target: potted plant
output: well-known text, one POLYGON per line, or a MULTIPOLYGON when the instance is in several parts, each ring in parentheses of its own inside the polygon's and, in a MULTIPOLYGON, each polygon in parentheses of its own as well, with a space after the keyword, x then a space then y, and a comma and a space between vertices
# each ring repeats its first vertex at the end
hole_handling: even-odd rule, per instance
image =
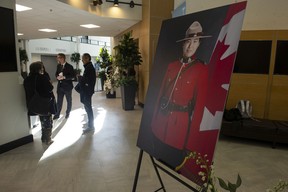
POLYGON ((112 63, 112 61, 111 56, 110 56, 106 47, 104 47, 100 49, 99 58, 100 68, 99 67, 98 77, 100 78, 101 82, 101 87, 103 91, 104 89, 104 84, 107 79, 106 73, 107 71, 107 67, 111 65, 112 63))
POLYGON ((24 79, 28 76, 27 71, 27 62, 29 61, 26 50, 21 48, 19 48, 20 61, 21 69, 21 74, 24 79))
POLYGON ((117 89, 116 83, 119 77, 118 67, 116 69, 114 65, 110 65, 109 67, 108 65, 105 75, 106 75, 106 79, 104 85, 104 89, 106 92, 106 97, 109 98, 116 98, 116 87, 117 89))
POLYGON ((137 91, 138 83, 136 79, 136 72, 134 68, 135 65, 140 65, 142 61, 141 53, 139 51, 138 45, 134 38, 132 36, 131 38, 131 33, 126 33, 120 41, 118 45, 114 47, 115 53, 115 58, 114 63, 115 67, 117 67, 119 71, 119 77, 117 80, 116 84, 121 87, 122 106, 124 110, 134 110, 136 91, 137 91))
POLYGON ((76 79, 78 79, 78 75, 79 76, 81 75, 81 71, 83 71, 79 68, 80 54, 81 53, 75 52, 71 54, 70 60, 75 63, 76 63, 76 69, 73 71, 75 71, 76 79))

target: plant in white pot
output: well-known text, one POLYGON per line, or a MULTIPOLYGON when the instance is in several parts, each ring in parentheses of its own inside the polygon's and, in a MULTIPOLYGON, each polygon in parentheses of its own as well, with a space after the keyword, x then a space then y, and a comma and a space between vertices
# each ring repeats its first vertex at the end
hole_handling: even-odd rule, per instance
MULTIPOLYGON (((106 73, 108 72, 108 68, 112 67, 112 58, 110 54, 109 54, 107 49, 104 45, 104 47, 100 49, 99 57, 99 61, 98 61, 100 65, 99 72, 98 71, 98 76, 101 80, 101 88, 107 92, 107 91, 104 86, 105 85, 105 81, 109 80, 107 79, 107 75, 111 75, 106 73)), ((107 84, 109 82, 106 82, 106 83, 107 84)), ((107 86, 106 87, 107 89, 107 86)))
POLYGON ((27 53, 25 49, 19 48, 20 61, 21 69, 21 74, 24 79, 28 76, 27 71, 27 62, 29 61, 27 53))
POLYGON ((141 64, 142 61, 142 57, 137 43, 133 37, 131 37, 131 33, 127 33, 125 34, 124 34, 122 39, 120 40, 118 45, 114 47, 115 53, 114 61, 113 63, 116 69, 117 67, 119 71, 119 77, 116 82, 116 86, 120 86, 121 88, 122 106, 124 110, 134 110, 136 91, 137 91, 138 83, 136 79, 136 72, 134 67, 141 64))

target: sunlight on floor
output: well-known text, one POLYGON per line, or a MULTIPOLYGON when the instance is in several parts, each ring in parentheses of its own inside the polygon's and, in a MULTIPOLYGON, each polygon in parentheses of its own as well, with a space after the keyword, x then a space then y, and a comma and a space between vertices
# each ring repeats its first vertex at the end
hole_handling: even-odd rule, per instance
MULTIPOLYGON (((61 118, 55 122, 54 120, 53 132, 57 130, 59 128, 61 128, 58 133, 53 139, 54 143, 49 146, 39 161, 39 163, 45 159, 68 147, 72 145, 79 140, 82 135, 83 131, 84 117, 86 114, 85 110, 81 108, 71 111, 70 116, 68 120, 61 118), (63 126, 62 128, 60 127, 63 126)), ((95 108, 94 111, 94 121, 95 129, 94 134, 96 134, 101 131, 107 111, 103 108, 97 108, 97 112, 95 114, 95 108)), ((41 132, 41 128, 39 128, 38 131, 40 130, 41 132)), ((37 128, 40 127, 39 125, 37 128)))
POLYGON ((97 108, 97 113, 99 114, 95 115, 95 112, 94 114, 94 125, 95 129, 94 134, 97 134, 103 127, 104 122, 106 115, 107 111, 104 108, 101 107, 97 108), (96 116, 96 119, 95 117, 96 116))

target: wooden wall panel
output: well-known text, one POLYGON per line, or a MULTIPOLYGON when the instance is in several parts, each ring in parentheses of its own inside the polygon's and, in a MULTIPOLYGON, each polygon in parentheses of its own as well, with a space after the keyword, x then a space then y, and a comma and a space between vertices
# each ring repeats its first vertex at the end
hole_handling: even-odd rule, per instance
POLYGON ((241 34, 240 39, 243 40, 273 40, 273 39, 275 35, 275 31, 267 30, 257 30, 253 31, 242 31, 241 34))
POLYGON ((250 100, 251 104, 252 104, 253 110, 252 115, 255 117, 259 118, 263 118, 264 116, 266 98, 268 79, 268 75, 245 74, 233 74, 231 79, 230 88, 228 96, 226 105, 226 109, 229 109, 235 107, 239 100, 243 99, 246 100, 250 100))
POLYGON ((288 40, 288 30, 279 30, 277 31, 276 32, 277 36, 276 36, 278 40, 288 40))
POLYGON ((286 76, 274 75, 273 78, 269 106, 268 118, 270 119, 277 120, 288 120, 288 76, 286 76))
POLYGON ((257 118, 262 118, 274 120, 283 120, 288 121, 288 75, 273 75, 275 63, 276 50, 277 44, 277 40, 288 40, 288 30, 260 30, 258 31, 242 31, 241 36, 241 40, 272 40, 272 45, 269 74, 265 75, 247 74, 232 74, 229 93, 227 98, 226 107, 228 109, 235 107, 236 103, 241 99, 247 99, 252 102, 253 110, 253 116, 257 118))

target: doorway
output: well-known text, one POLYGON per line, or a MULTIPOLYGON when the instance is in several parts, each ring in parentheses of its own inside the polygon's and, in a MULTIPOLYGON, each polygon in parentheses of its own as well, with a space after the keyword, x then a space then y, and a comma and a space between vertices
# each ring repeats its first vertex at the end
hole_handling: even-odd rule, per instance
POLYGON ((49 75, 51 79, 52 82, 58 81, 57 80, 55 76, 55 73, 57 68, 57 64, 56 55, 55 56, 53 55, 41 55, 41 60, 43 63, 45 67, 46 71, 49 75))

